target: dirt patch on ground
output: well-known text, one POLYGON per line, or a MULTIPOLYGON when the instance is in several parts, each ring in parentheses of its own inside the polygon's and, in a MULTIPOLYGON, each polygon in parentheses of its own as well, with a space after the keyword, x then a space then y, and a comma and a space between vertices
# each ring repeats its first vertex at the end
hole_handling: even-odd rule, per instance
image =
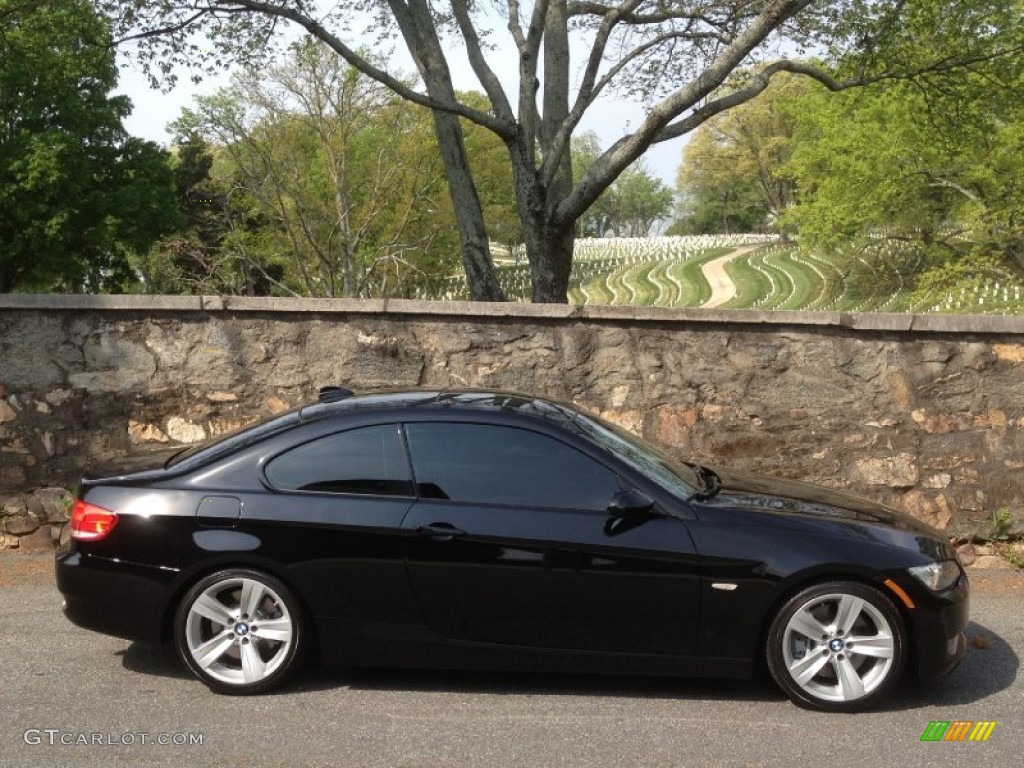
POLYGON ((1009 568, 1005 569, 995 569, 980 571, 973 571, 968 568, 968 576, 972 589, 987 594, 1007 595, 1016 593, 1024 599, 1024 571, 1009 568))
POLYGON ((54 557, 52 553, 29 554, 15 553, 2 553, 0 557, 0 588, 21 585, 38 585, 52 583, 54 579, 54 557))

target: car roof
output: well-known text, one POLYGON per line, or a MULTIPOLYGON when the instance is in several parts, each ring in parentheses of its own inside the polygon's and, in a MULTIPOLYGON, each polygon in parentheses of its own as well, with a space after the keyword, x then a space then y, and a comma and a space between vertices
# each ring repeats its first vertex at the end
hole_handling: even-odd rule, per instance
POLYGON ((303 406, 298 409, 300 421, 305 423, 327 419, 360 411, 416 410, 423 411, 514 413, 560 422, 571 421, 576 415, 576 411, 568 406, 530 395, 508 391, 464 388, 456 389, 413 389, 381 391, 364 394, 355 394, 338 399, 331 399, 303 406))
POLYGON ((460 413, 484 412, 523 415, 567 426, 577 418, 578 412, 569 406, 524 394, 496 390, 454 389, 412 389, 380 391, 358 395, 334 386, 323 391, 319 402, 303 405, 249 425, 205 443, 196 444, 177 453, 168 460, 165 466, 188 470, 302 424, 316 423, 359 413, 382 415, 390 411, 406 414, 410 411, 460 413))

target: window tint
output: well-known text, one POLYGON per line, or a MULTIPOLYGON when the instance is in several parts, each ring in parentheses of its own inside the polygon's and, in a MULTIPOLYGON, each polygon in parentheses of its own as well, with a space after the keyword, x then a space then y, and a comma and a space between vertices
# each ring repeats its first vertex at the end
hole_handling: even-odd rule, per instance
POLYGON ((266 477, 276 488, 290 490, 382 495, 414 495, 407 461, 396 425, 383 425, 356 429, 323 437, 297 447, 273 459, 266 468, 266 477))
POLYGON ((258 442, 299 425, 300 418, 297 411, 292 411, 271 419, 247 425, 231 431, 214 439, 182 450, 172 456, 166 464, 168 468, 189 462, 194 458, 197 465, 201 465, 233 452, 242 450, 258 442))
POLYGON ((425 497, 512 505, 604 510, 619 487, 616 475, 577 450, 550 437, 522 429, 501 426, 457 423, 410 423, 406 427, 419 493, 425 497))
POLYGON ((702 484, 692 466, 679 461, 659 449, 615 425, 585 414, 579 414, 569 426, 580 435, 615 454, 623 461, 655 481, 664 488, 684 499, 689 499, 702 484))

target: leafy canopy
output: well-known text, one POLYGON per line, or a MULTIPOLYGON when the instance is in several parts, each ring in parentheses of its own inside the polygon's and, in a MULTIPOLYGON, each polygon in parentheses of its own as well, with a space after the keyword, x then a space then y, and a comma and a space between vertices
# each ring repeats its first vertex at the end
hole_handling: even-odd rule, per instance
POLYGON ((484 216, 458 118, 464 118, 495 134, 503 142, 512 164, 520 228, 530 263, 534 301, 566 301, 576 221, 654 144, 689 134, 711 118, 760 96, 779 73, 795 73, 838 91, 888 80, 954 76, 975 66, 1023 51, 1020 0, 601 0, 446 0, 221 0, 96 0, 126 40, 143 40, 137 52, 157 78, 176 62, 212 66, 228 61, 262 61, 287 23, 322 41, 349 64, 408 101, 431 108, 460 235, 463 261, 474 299, 501 299, 487 250, 484 216), (602 151, 582 174, 572 175, 571 147, 586 112, 611 94, 630 98, 642 105, 644 117, 625 135, 602 151), (420 81, 412 85, 359 53, 362 47, 402 41, 416 64, 420 81), (452 82, 453 49, 464 55, 487 99, 481 106, 460 98, 452 82), (516 77, 500 75, 494 48, 503 43, 515 51, 516 77))
POLYGON ((156 145, 127 136, 121 122, 131 109, 127 97, 110 95, 118 80, 108 29, 87 0, 0 0, 0 212, 0 290, 71 290, 116 288, 132 281, 125 253, 145 249, 160 235, 179 225, 167 155, 156 145))

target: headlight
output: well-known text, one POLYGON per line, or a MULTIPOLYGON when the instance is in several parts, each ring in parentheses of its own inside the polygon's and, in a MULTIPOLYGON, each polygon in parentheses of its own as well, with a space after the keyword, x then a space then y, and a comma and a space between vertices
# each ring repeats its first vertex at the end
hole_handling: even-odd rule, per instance
POLYGON ((952 587, 957 581, 961 573, 960 567, 955 561, 947 560, 908 568, 907 571, 932 591, 940 592, 952 587))

